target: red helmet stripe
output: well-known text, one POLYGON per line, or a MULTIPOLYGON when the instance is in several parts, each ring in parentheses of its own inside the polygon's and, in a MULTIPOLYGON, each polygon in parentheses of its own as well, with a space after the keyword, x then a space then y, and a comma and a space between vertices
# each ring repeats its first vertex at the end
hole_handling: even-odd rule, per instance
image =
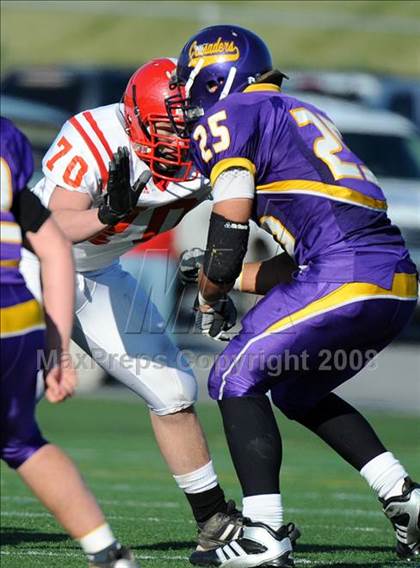
POLYGON ((111 161, 112 157, 113 159, 113 154, 111 149, 103 133, 98 124, 95 120, 91 112, 87 111, 82 114, 86 119, 98 137, 106 151, 111 161))
POLYGON ((87 133, 79 122, 76 117, 72 117, 69 122, 70 122, 84 140, 89 148, 97 163, 100 171, 102 180, 104 185, 108 182, 108 171, 102 158, 98 150, 87 133))

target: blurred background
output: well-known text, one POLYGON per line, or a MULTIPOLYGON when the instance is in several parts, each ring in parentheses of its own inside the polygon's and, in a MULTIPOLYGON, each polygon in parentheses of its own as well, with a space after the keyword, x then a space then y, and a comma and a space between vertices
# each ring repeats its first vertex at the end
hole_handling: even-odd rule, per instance
MULTIPOLYGON (((119 101, 131 72, 151 57, 176 56, 187 39, 201 27, 218 23, 234 23, 248 27, 263 37, 271 49, 275 64, 290 76, 284 90, 322 107, 336 123, 349 146, 362 158, 378 177, 388 200, 390 217, 401 228, 414 260, 420 265, 420 1, 260 1, 256 2, 166 1, 5 1, 1 5, 1 113, 10 118, 27 134, 33 144, 37 169, 33 182, 40 178, 40 161, 65 120, 81 110, 119 101)), ((178 344, 192 354, 205 398, 205 382, 211 362, 219 349, 217 344, 189 332, 194 291, 181 289, 175 275, 179 253, 187 248, 205 245, 205 228, 210 206, 210 201, 188 215, 179 228, 129 254, 124 260, 125 265, 148 286, 153 282, 153 298, 167 317, 183 295, 174 331, 178 344), (168 278, 156 277, 163 269, 168 278)), ((362 405, 419 412, 420 406, 420 310, 415 319, 397 342, 378 357, 375 367, 364 371, 365 379, 356 378, 344 387, 348 397, 362 405), (395 379, 404 376, 404 387, 395 379)), ((276 253, 275 245, 262 232, 254 230, 249 258, 264 258, 276 253)), ((93 389, 105 382, 111 390, 118 388, 94 364, 83 372, 82 388, 93 389)), ((236 297, 242 313, 255 302, 255 298, 236 297)))

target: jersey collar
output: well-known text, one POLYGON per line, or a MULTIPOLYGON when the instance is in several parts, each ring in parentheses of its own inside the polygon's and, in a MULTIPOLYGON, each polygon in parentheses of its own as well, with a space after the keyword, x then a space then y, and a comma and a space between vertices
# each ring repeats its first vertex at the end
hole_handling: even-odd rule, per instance
POLYGON ((251 92, 262 91, 266 91, 281 92, 281 88, 278 86, 274 84, 270 83, 255 83, 248 85, 243 91, 244 93, 251 92))

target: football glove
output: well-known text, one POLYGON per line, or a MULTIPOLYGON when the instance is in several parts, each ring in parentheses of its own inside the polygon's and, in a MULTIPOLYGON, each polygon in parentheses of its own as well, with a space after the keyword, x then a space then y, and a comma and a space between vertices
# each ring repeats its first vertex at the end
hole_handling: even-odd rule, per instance
POLYGON ((203 263, 205 251, 196 247, 183 252, 180 257, 179 268, 179 275, 181 282, 184 286, 188 284, 197 283, 198 281, 198 275, 203 263))
POLYGON ((107 190, 103 197, 103 202, 98 209, 98 217, 101 222, 106 225, 115 225, 130 213, 136 207, 140 194, 150 179, 152 173, 147 170, 142 173, 132 188, 130 182, 130 172, 129 151, 127 147, 119 147, 109 164, 107 190))
POLYGON ((234 304, 230 297, 226 295, 216 302, 209 305, 199 292, 194 305, 196 312, 196 326, 202 334, 210 337, 215 340, 222 341, 229 341, 230 337, 226 332, 235 325, 237 317, 237 312, 234 304), (202 306, 206 306, 206 311, 202 311, 202 306))

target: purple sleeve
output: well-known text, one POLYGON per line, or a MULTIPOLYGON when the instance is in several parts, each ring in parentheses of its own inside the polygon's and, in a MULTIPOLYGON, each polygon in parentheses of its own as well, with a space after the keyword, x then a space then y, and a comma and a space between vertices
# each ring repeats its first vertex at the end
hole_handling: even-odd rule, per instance
POLYGON ((0 154, 2 159, 6 161, 11 174, 13 194, 20 192, 26 187, 33 173, 33 160, 31 147, 29 142, 23 133, 18 130, 11 121, 3 117, 0 118, 1 140, 1 145, 0 154))
POLYGON ((191 144, 192 156, 197 169, 214 183, 220 173, 229 167, 244 167, 255 173, 255 160, 257 148, 259 122, 258 109, 254 106, 248 105, 233 95, 213 106, 200 121, 193 130, 191 144))

